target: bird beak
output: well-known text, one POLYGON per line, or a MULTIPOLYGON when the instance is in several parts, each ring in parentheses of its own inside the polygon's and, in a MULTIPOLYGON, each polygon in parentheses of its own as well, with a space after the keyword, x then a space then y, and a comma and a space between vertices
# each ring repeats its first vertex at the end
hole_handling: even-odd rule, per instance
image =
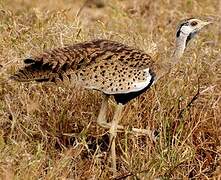
POLYGON ((210 24, 212 24, 212 21, 207 21, 209 22, 202 22, 201 27, 201 28, 210 24))
POLYGON ((201 23, 200 24, 196 30, 198 32, 199 31, 204 27, 212 23, 212 21, 201 21, 201 23))

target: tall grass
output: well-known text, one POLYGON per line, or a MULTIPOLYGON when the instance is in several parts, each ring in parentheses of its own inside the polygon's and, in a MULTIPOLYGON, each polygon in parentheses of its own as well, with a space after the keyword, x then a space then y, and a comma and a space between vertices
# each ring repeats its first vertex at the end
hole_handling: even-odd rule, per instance
MULTIPOLYGON (((219 1, 204 0, 200 1, 192 0, 184 1, 180 0, 154 1, 149 0, 99 1, 89 1, 85 5, 84 1, 58 0, 40 1, 36 0, 5 0, 0 2, 0 62, 1 66, 0 75, 0 179, 108 179, 112 177, 108 148, 108 133, 97 125, 96 121, 101 103, 102 96, 99 92, 85 90, 79 87, 71 87, 67 85, 57 86, 49 84, 21 84, 7 80, 8 75, 12 73, 22 65, 22 59, 49 49, 92 39, 99 38, 111 39, 131 45, 141 49, 152 55, 155 61, 169 61, 174 45, 176 26, 181 19, 193 16, 212 19, 215 23, 206 29, 191 43, 181 61, 171 73, 158 81, 150 90, 128 104, 125 108, 121 124, 130 127, 144 128, 149 127, 158 131, 158 138, 156 143, 151 142, 146 136, 136 136, 127 132, 119 133, 117 139, 117 150, 118 178, 151 179, 157 178, 164 179, 196 179, 221 178, 221 105, 220 101, 221 93, 221 72, 220 65, 221 61, 220 16, 219 1)), ((115 104, 113 99, 109 105, 113 109, 115 104)), ((109 111, 108 116, 110 120, 114 111, 109 111)))

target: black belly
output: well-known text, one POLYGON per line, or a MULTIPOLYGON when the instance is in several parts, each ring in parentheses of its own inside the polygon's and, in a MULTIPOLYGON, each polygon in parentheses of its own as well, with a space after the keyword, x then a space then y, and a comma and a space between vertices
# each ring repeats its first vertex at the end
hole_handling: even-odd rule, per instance
POLYGON ((113 95, 117 103, 125 104, 129 102, 131 100, 135 98, 149 89, 153 83, 155 79, 155 75, 152 71, 151 75, 151 79, 149 84, 143 89, 139 91, 127 93, 119 94, 115 94, 113 95))

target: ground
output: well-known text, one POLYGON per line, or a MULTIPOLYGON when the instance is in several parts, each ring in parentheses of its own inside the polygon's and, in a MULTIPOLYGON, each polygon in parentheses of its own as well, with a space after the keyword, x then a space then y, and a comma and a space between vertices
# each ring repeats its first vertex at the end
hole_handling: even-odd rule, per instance
MULTIPOLYGON (((221 178, 221 71, 220 67, 221 61, 221 3, 217 0, 185 0, 112 0, 108 1, 102 0, 85 1, 57 0, 42 1, 38 0, 0 0, 0 125, 0 179, 121 179, 206 179, 210 178, 217 179, 221 178), (113 178, 110 166, 108 132, 97 125, 96 121, 103 96, 100 92, 85 90, 79 87, 65 85, 57 86, 51 84, 23 83, 9 81, 7 77, 22 66, 22 59, 43 52, 44 50, 93 39, 102 38, 114 40, 130 45, 143 50, 150 54, 154 60, 159 62, 169 60, 173 51, 177 23, 181 20, 190 17, 196 17, 214 21, 214 23, 206 28, 191 42, 179 64, 175 67, 171 73, 162 78, 147 92, 130 102, 125 108, 121 123, 127 127, 145 128, 149 127, 158 132, 156 143, 151 141, 147 136, 139 136, 125 132, 118 133, 117 142, 117 156, 118 174, 113 178)), ((113 98, 110 104, 109 120, 112 116, 115 104, 113 98)))

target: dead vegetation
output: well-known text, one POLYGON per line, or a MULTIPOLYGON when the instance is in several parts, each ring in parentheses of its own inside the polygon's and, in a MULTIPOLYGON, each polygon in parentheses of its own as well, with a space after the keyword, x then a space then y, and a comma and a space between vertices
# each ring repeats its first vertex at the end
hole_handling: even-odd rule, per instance
MULTIPOLYGON (((135 136, 126 132, 119 134, 117 140, 117 158, 119 172, 116 179, 132 178, 130 179, 196 179, 221 178, 221 105, 220 101, 221 93, 221 65, 220 16, 219 1, 204 0, 200 1, 191 0, 187 1, 175 0, 168 1, 132 0, 91 1, 88 5, 84 5, 84 1, 56 0, 41 1, 35 0, 0 1, 0 65, 0 128, 0 179, 107 179, 112 178, 108 156, 108 132, 97 126, 96 121, 101 101, 101 93, 84 90, 78 87, 56 86, 49 84, 21 84, 7 80, 8 74, 13 73, 22 63, 22 59, 51 48, 97 38, 103 38, 115 40, 140 48, 151 54, 159 62, 169 57, 172 51, 176 24, 183 18, 194 16, 213 19, 214 24, 203 31, 190 45, 180 63, 172 73, 161 79, 146 93, 129 103, 125 109, 122 124, 132 127, 157 129, 158 135, 157 143, 152 143, 146 136, 135 136)), ((109 105, 114 106, 114 102, 109 105)), ((110 117, 113 112, 109 112, 110 117)))

